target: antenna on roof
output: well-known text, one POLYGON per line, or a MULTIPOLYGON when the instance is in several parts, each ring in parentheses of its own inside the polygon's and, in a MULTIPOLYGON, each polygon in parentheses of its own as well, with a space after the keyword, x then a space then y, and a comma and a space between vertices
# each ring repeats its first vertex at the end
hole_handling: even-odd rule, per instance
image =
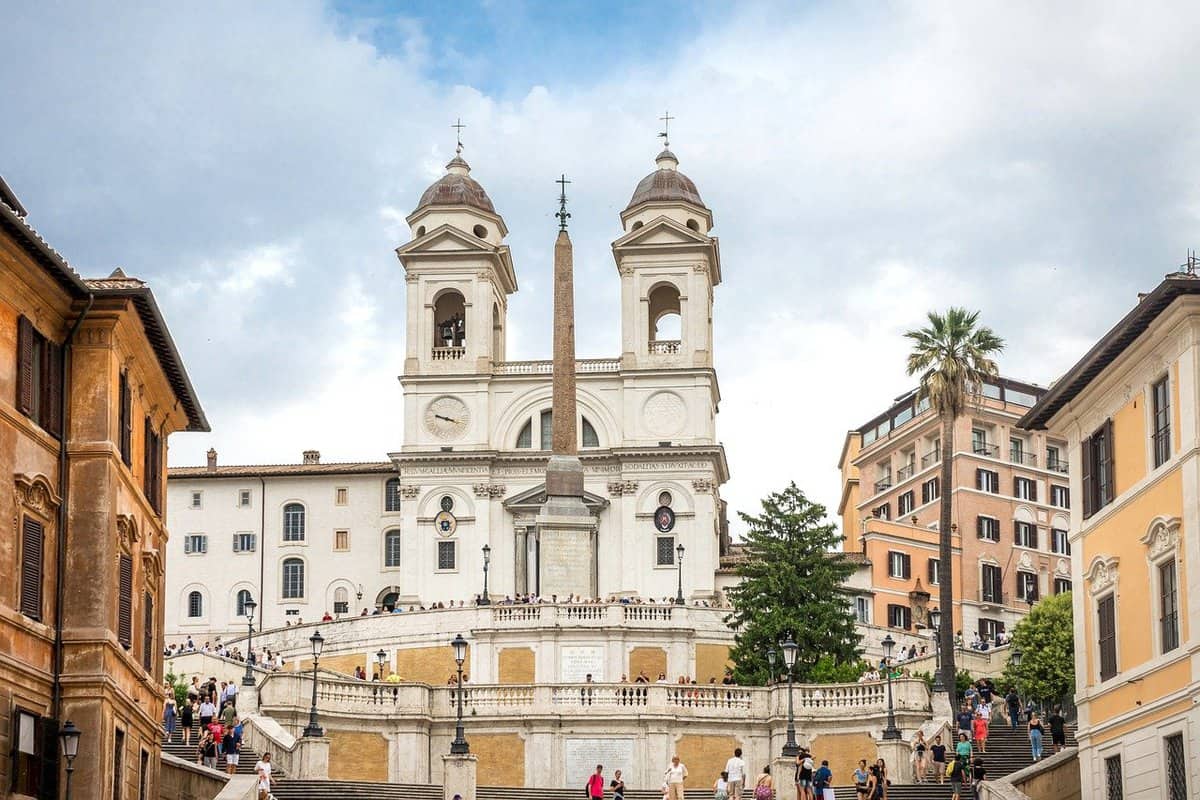
POLYGON ((1194 250, 1189 249, 1186 262, 1181 266, 1181 270, 1190 276, 1196 277, 1197 268, 1200 268, 1200 258, 1194 250))
POLYGON ((658 119, 664 122, 664 129, 657 136, 664 139, 664 147, 669 149, 669 123, 676 117, 670 116, 669 111, 665 111, 664 115, 658 119))

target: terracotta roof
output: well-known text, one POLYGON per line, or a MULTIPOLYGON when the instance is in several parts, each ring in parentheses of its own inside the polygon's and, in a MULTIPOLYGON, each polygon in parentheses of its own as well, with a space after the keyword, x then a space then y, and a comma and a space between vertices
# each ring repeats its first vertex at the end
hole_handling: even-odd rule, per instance
POLYGON ((1050 420, 1079 394, 1128 347, 1180 296, 1200 293, 1200 277, 1186 273, 1171 273, 1153 291, 1143 297, 1134 308, 1109 331, 1073 366, 1063 375, 1017 423, 1020 427, 1030 429, 1045 429, 1050 420))
POLYGON ((457 156, 447 164, 448 173, 440 178, 425 190, 421 197, 416 210, 432 205, 465 206, 473 207, 492 214, 496 213, 492 202, 483 187, 475 180, 469 176, 469 165, 461 157, 457 156))
POLYGON ((226 465, 210 469, 206 466, 188 467, 173 467, 168 470, 168 479, 220 478, 290 476, 356 474, 396 474, 395 467, 389 462, 356 462, 332 463, 317 464, 226 465))
POLYGON ((625 210, 646 202, 661 202, 682 201, 706 208, 693 181, 682 173, 675 169, 657 169, 640 180, 625 210))

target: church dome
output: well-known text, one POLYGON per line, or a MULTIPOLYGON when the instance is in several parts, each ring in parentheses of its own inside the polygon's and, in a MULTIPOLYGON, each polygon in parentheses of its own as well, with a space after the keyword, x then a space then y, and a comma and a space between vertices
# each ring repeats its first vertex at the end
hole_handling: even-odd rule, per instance
POLYGON ((457 155, 446 165, 447 173, 427 188, 421 197, 416 211, 429 206, 468 206, 492 214, 496 213, 492 202, 483 188, 478 182, 469 176, 470 168, 465 160, 457 155))
POLYGON ((678 159, 669 149, 665 149, 655 158, 658 169, 643 178, 636 188, 626 210, 646 202, 667 202, 680 201, 706 208, 693 181, 678 170, 678 159))

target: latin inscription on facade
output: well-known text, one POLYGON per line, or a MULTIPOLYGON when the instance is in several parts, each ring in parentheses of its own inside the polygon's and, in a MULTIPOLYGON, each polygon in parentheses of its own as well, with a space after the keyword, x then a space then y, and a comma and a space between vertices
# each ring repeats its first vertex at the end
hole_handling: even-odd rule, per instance
POLYGON ((603 647, 595 646, 565 646, 560 649, 559 681, 566 683, 584 682, 588 674, 592 675, 594 682, 602 682, 604 678, 604 672, 605 652, 603 647))
POLYGON ((606 785, 616 770, 620 769, 628 782, 628 777, 636 774, 633 769, 634 739, 592 738, 585 739, 569 738, 564 740, 564 766, 565 786, 583 788, 588 778, 595 770, 597 764, 603 764, 606 785))

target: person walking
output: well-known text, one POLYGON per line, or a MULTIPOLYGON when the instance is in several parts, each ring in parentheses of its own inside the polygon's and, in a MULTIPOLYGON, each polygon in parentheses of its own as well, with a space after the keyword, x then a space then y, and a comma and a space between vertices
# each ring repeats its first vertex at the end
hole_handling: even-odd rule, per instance
POLYGON ((868 784, 870 776, 866 759, 859 759, 858 767, 853 773, 853 778, 855 783, 856 795, 857 800, 865 800, 868 796, 868 784))
POLYGON ((729 800, 729 789, 728 772, 722 771, 714 783, 713 788, 714 796, 714 800, 729 800))
POLYGON ((732 756, 728 759, 724 770, 727 774, 730 800, 742 800, 742 793, 746 777, 746 764, 742 757, 742 748, 735 748, 732 756))
POLYGON ((222 750, 225 761, 227 774, 232 775, 236 772, 239 760, 238 743, 234 734, 232 726, 225 729, 222 741, 222 750))
POLYGON ((1047 719, 1050 729, 1053 750, 1054 754, 1060 752, 1066 745, 1065 719, 1062 715, 1060 706, 1056 706, 1053 710, 1053 712, 1047 719))
POLYGON ((186 745, 190 744, 191 733, 195 718, 195 712, 196 706, 195 701, 189 699, 184 702, 180 715, 180 721, 182 733, 182 743, 186 745))
POLYGON ((217 710, 206 694, 199 707, 199 711, 200 725, 202 729, 207 729, 216 715, 217 710))
POLYGON ((1015 731, 1018 727, 1020 714, 1020 700, 1015 687, 1010 687, 1005 698, 1010 721, 1011 729, 1015 731))
POLYGON ((175 731, 177 720, 177 713, 175 699, 169 697, 165 702, 163 714, 163 723, 166 740, 169 743, 172 739, 175 731))
POLYGON ((918 730, 914 737, 913 746, 914 779, 917 784, 923 783, 927 774, 928 767, 927 754, 927 744, 923 732, 918 730))
POLYGON ((833 776, 829 764, 828 760, 822 760, 820 765, 813 774, 813 792, 816 800, 835 800, 832 785, 833 776))
POLYGON ((268 800, 270 794, 273 781, 272 772, 271 757, 269 752, 265 752, 255 766, 255 771, 257 778, 257 794, 258 800, 268 800))
POLYGON ((1036 711, 1031 713, 1028 725, 1032 759, 1036 762, 1042 758, 1043 752, 1043 742, 1044 728, 1036 711))
POLYGON ((956 757, 949 770, 949 774, 952 796, 952 800, 962 800, 961 793, 966 771, 963 760, 956 757))
POLYGON ((674 755, 665 773, 667 788, 668 800, 685 800, 684 783, 689 774, 686 766, 680 760, 679 755, 674 755))
POLYGON ((609 786, 613 789, 614 800, 624 800, 625 790, 625 784, 622 778, 622 771, 618 769, 614 771, 614 776, 609 786))
POLYGON ((980 785, 985 778, 986 772, 983 759, 977 756, 974 761, 971 773, 972 781, 972 790, 975 798, 980 798, 980 785))
POLYGON ((981 711, 976 714, 974 722, 974 739, 980 753, 986 753, 986 746, 989 730, 989 725, 988 720, 981 711))
POLYGON ((590 800, 603 800, 604 789, 605 787, 603 775, 603 765, 598 764, 595 771, 589 778, 587 782, 587 790, 590 800))
POLYGON ((930 748, 932 760, 933 769, 937 776, 939 785, 943 784, 946 776, 946 768, 947 764, 946 753, 946 747, 942 742, 942 736, 938 734, 930 748))
POLYGON ((770 773, 770 765, 764 765, 761 773, 757 776, 753 794, 754 800, 773 800, 773 779, 770 773))
POLYGON ((966 733, 960 733, 958 742, 955 748, 956 760, 962 761, 966 764, 969 764, 973 753, 971 743, 966 733))

